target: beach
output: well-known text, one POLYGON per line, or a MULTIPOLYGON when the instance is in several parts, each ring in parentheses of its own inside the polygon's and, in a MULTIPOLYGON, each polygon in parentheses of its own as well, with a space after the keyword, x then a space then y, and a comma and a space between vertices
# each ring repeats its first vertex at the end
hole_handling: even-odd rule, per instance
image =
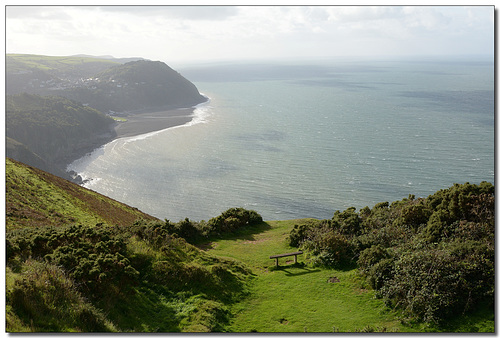
POLYGON ((96 139, 90 140, 79 148, 59 160, 56 165, 66 170, 75 161, 91 153, 96 149, 116 139, 141 135, 166 129, 186 124, 192 121, 195 116, 194 112, 197 106, 186 108, 151 108, 139 111, 118 113, 113 115, 119 119, 123 119, 123 121, 118 120, 108 133, 102 135, 96 139))
POLYGON ((127 121, 118 121, 115 126, 114 129, 116 133, 116 138, 128 137, 140 135, 186 124, 192 120, 195 108, 191 107, 192 108, 182 108, 134 113, 130 113, 126 115, 120 115, 127 121))

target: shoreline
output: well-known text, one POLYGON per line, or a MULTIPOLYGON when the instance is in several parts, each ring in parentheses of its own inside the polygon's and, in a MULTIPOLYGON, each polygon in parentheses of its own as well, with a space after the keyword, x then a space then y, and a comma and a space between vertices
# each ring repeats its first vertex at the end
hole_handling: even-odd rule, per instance
POLYGON ((195 107, 188 108, 181 108, 142 113, 133 113, 123 116, 127 121, 117 121, 113 129, 116 135, 112 140, 127 137, 137 136, 187 124, 193 120, 194 116, 195 107))
POLYGON ((137 136, 184 125, 192 122, 195 117, 195 110, 200 106, 210 102, 210 98, 202 94, 205 100, 189 107, 175 106, 167 106, 151 108, 146 108, 141 110, 121 113, 117 113, 116 117, 125 119, 127 121, 116 121, 113 130, 116 135, 110 142, 120 138, 137 136))
POLYGON ((68 167, 75 161, 90 154, 97 149, 109 143, 121 138, 131 137, 143 135, 185 125, 193 121, 196 116, 195 111, 198 106, 208 103, 211 100, 206 96, 206 100, 190 107, 164 107, 150 108, 137 111, 116 114, 115 116, 126 120, 124 121, 116 121, 110 128, 109 132, 96 139, 92 142, 71 154, 60 161, 58 166, 67 174, 71 176, 73 181, 79 184, 83 183, 79 174, 68 170, 68 167))

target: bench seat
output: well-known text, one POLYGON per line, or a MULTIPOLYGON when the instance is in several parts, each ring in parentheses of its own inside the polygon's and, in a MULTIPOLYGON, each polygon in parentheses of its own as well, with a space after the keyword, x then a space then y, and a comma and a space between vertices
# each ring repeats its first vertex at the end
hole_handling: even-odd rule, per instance
POLYGON ((297 252, 281 254, 270 256, 270 259, 275 259, 276 261, 276 265, 278 268, 279 264, 278 259, 282 257, 293 256, 295 256, 295 263, 297 263, 297 255, 303 254, 302 250, 297 252))

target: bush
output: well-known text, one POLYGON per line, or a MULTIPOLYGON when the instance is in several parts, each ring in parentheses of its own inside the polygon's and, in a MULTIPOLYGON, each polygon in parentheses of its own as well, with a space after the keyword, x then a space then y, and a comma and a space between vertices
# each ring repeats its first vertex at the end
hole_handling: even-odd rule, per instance
POLYGON ((379 290, 390 281, 394 278, 394 258, 384 258, 379 261, 371 266, 368 271, 367 276, 368 276, 367 280, 371 287, 376 290, 379 290))
POLYGON ((388 301, 397 307, 402 308, 407 315, 426 322, 439 323, 452 316, 463 314, 485 299, 493 300, 494 284, 494 252, 485 246, 475 242, 462 243, 458 241, 436 247, 428 247, 418 250, 404 252, 394 264, 394 277, 385 283, 380 292, 388 301))
POLYGON ((139 273, 132 267, 127 257, 125 240, 114 233, 112 229, 98 224, 94 227, 73 225, 64 227, 26 228, 19 232, 15 231, 8 234, 8 245, 9 249, 7 259, 8 263, 20 258, 24 260, 29 257, 45 261, 62 267, 69 272, 69 277, 78 280, 80 286, 97 293, 104 291, 105 287, 111 283, 117 283, 123 287, 135 280, 139 273))
POLYGON ((321 265, 332 267, 340 267, 346 264, 352 264, 354 257, 354 247, 351 241, 337 229, 333 229, 329 227, 328 223, 322 223, 320 226, 312 227, 307 231, 307 235, 301 246, 301 248, 315 256, 315 263, 321 265))
POLYGON ((206 239, 235 231, 243 227, 257 224, 263 222, 262 218, 256 211, 239 208, 231 208, 224 212, 220 215, 211 219, 207 222, 203 221, 199 222, 192 221, 187 218, 177 223, 173 223, 168 220, 164 222, 148 222, 141 220, 136 222, 133 227, 132 233, 137 235, 140 239, 146 239, 157 247, 161 247, 165 238, 168 244, 168 237, 172 235, 178 236, 183 238, 190 243, 195 243, 201 240, 206 239))
MULTIPOLYGON (((288 244, 293 247, 299 247, 306 239, 309 235, 310 232, 313 227, 317 227, 319 223, 315 221, 308 220, 300 224, 296 224, 289 234, 287 238, 288 244)), ((323 221, 322 223, 328 223, 328 221, 323 221)))
POLYGON ((389 255, 386 249, 380 245, 375 245, 362 251, 360 254, 357 262, 359 267, 363 271, 367 271, 373 266, 385 258, 389 258, 389 255))
POLYGON ((355 207, 351 207, 341 212, 336 210, 332 219, 332 227, 338 228, 343 235, 348 236, 355 236, 360 234, 361 230, 361 219, 357 213, 355 212, 356 208, 355 207))
POLYGON ((114 331, 112 325, 107 322, 102 312, 95 308, 83 298, 65 271, 54 265, 29 259, 25 266, 23 277, 15 282, 13 288, 8 291, 6 297, 6 302, 25 324, 38 332, 48 332, 72 330, 78 330, 84 332, 97 332, 114 331))
POLYGON ((207 228, 211 230, 209 230, 209 236, 217 235, 221 235, 227 232, 232 232, 236 230, 245 226, 249 226, 257 224, 263 221, 262 217, 256 212, 252 210, 248 210, 241 208, 231 208, 224 212, 220 215, 211 219, 207 223, 207 228))
POLYGON ((360 272, 386 303, 403 310, 407 317, 430 323, 441 323, 448 318, 469 312, 478 304, 492 304, 494 299, 495 206, 494 186, 483 181, 480 185, 456 184, 427 197, 417 199, 412 194, 400 201, 379 203, 372 208, 364 207, 358 215, 353 208, 335 212, 333 219, 297 225, 290 233, 288 239, 290 245, 299 246, 313 256, 311 261, 328 266, 341 267, 356 259, 360 272))

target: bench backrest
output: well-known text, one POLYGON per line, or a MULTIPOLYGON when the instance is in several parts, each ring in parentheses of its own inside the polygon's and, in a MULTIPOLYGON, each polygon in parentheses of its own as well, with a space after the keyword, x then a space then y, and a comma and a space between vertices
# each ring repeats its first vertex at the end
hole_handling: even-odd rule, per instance
POLYGON ((270 256, 270 259, 275 258, 285 257, 290 256, 303 254, 302 250, 297 252, 289 253, 276 255, 272 256, 270 256))

